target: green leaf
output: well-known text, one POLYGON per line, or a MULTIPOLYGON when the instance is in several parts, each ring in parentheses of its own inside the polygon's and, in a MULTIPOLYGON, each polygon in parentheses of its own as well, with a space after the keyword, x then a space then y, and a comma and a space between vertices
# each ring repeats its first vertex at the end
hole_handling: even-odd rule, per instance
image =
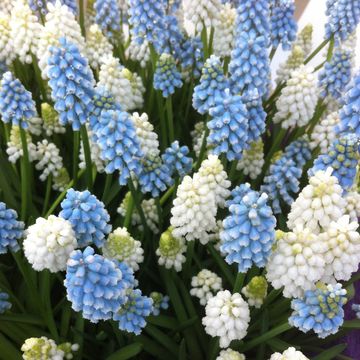
POLYGON ((234 276, 231 271, 231 268, 224 260, 213 246, 208 244, 207 247, 215 261, 218 265, 223 274, 229 283, 232 285, 234 284, 235 280, 234 276))
POLYGON ((157 359, 162 360, 167 360, 172 359, 173 355, 163 347, 158 344, 144 335, 136 336, 136 340, 142 344, 143 346, 144 351, 152 355, 157 359))
POLYGON ((14 314, 8 313, 5 315, 0 315, 0 322, 5 321, 15 322, 24 323, 43 326, 44 324, 43 320, 39 317, 34 315, 24 314, 14 314))
POLYGON ((177 355, 179 350, 179 346, 168 336, 164 333, 155 327, 149 324, 146 325, 145 332, 147 333, 158 342, 165 348, 169 350, 172 354, 177 355))
POLYGON ((343 352, 347 346, 347 344, 340 344, 335 346, 334 346, 331 348, 322 352, 322 353, 312 359, 313 360, 330 360, 335 358, 335 357, 343 352))
POLYGON ((4 359, 19 360, 23 359, 21 354, 14 345, 1 334, 0 335, 0 340, 1 358, 4 359))
POLYGON ((135 356, 141 352, 143 348, 143 344, 139 343, 136 342, 132 344, 124 347, 113 354, 106 358, 106 360, 125 360, 133 358, 135 356))
POLYGON ((187 359, 186 354, 186 343, 184 338, 183 338, 180 344, 178 359, 179 360, 185 360, 187 359))
POLYGON ((350 320, 344 321, 343 326, 342 324, 341 328, 352 329, 360 329, 360 319, 356 319, 354 320, 350 320))
POLYGON ((148 323, 165 328, 175 330, 173 329, 178 329, 179 325, 178 321, 174 318, 169 316, 161 315, 157 315, 159 316, 149 316, 147 319, 147 323, 148 323))

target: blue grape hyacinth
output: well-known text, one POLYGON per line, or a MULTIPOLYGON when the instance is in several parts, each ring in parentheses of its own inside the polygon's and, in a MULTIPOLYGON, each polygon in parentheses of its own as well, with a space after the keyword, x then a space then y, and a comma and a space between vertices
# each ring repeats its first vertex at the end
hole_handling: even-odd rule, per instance
POLYGON ((215 106, 215 103, 221 100, 224 95, 225 89, 229 88, 229 84, 228 80, 225 76, 223 71, 223 67, 220 58, 212 54, 209 59, 207 59, 202 69, 202 73, 199 84, 194 88, 193 97, 193 107, 202 115, 208 112, 210 108, 215 106))
POLYGON ((49 69, 48 73, 52 99, 55 103, 54 108, 59 114, 59 120, 62 125, 71 124, 74 131, 78 131, 83 124, 85 124, 93 108, 92 99, 94 95, 94 80, 92 72, 86 59, 82 57, 77 47, 63 38, 60 38, 60 47, 50 47, 50 56, 48 60, 49 69))
MULTIPOLYGON (((78 11, 77 0, 60 0, 60 2, 62 5, 66 5, 74 14, 75 15, 77 15, 78 11)), ((51 1, 54 2, 54 0, 51 1)))
POLYGON ((162 294, 158 292, 153 292, 149 294, 151 295, 150 296, 153 301, 153 306, 152 315, 157 316, 160 314, 160 310, 162 309, 165 310, 169 308, 169 300, 170 300, 169 296, 165 295, 165 296, 162 294))
POLYGON ((95 0, 94 4, 95 14, 95 20, 102 30, 105 33, 109 36, 113 36, 113 32, 120 31, 120 11, 119 6, 117 0, 95 0))
POLYGON ((348 190, 353 186, 356 175, 358 162, 360 158, 359 153, 359 149, 360 141, 359 137, 354 134, 346 134, 333 142, 330 147, 328 153, 322 154, 315 159, 313 167, 308 172, 309 176, 314 175, 319 170, 325 170, 329 167, 333 168, 333 173, 331 174, 339 180, 339 183, 344 190, 348 190))
POLYGON ((78 244, 81 248, 90 244, 94 244, 98 247, 102 247, 106 236, 111 232, 110 217, 103 203, 99 200, 87 190, 81 192, 73 189, 69 189, 64 200, 60 204, 62 210, 59 215, 61 217, 70 222, 75 232, 78 244))
POLYGON ((294 0, 274 0, 273 5, 271 9, 271 42, 273 47, 277 48, 281 43, 283 50, 290 50, 292 42, 296 39, 297 29, 297 24, 294 17, 295 7, 294 0))
POLYGON ((153 307, 153 300, 149 297, 143 296, 141 290, 137 289, 131 289, 128 294, 127 301, 115 314, 114 312, 113 320, 118 322, 119 329, 125 331, 139 335, 144 327, 146 326, 146 317, 152 313, 153 307))
POLYGON ((17 214, 15 210, 11 209, 7 209, 6 204, 0 201, 0 254, 5 254, 9 250, 15 252, 19 250, 18 240, 23 237, 24 227, 24 223, 17 220, 17 214))
POLYGON ((343 92, 351 79, 352 65, 352 56, 351 52, 347 50, 337 49, 334 53, 330 61, 325 63, 323 69, 319 73, 319 86, 321 89, 321 95, 324 99, 327 96, 331 96, 335 99, 341 99, 343 92))
POLYGON ((238 272, 245 273, 253 264, 259 267, 264 267, 271 253, 271 248, 275 240, 275 232, 276 220, 272 213, 271 207, 267 205, 268 196, 264 193, 261 194, 251 189, 249 184, 244 184, 237 187, 232 191, 232 195, 235 199, 231 201, 227 202, 230 214, 223 222, 224 229, 220 234, 221 244, 220 249, 222 253, 227 254, 225 259, 228 264, 238 263, 238 272))
POLYGON ((203 44, 199 37, 194 37, 192 38, 188 38, 183 41, 181 45, 178 53, 176 56, 180 63, 181 69, 184 71, 191 70, 192 76, 196 79, 200 77, 202 68, 204 64, 203 61, 204 61, 203 44))
POLYGON ((73 311, 81 311, 84 318, 96 323, 100 320, 107 320, 112 318, 113 314, 117 312, 127 299, 126 293, 128 288, 133 285, 123 279, 123 274, 117 262, 107 259, 100 255, 94 253, 94 248, 88 247, 83 250, 74 250, 71 254, 67 264, 66 276, 64 282, 67 292, 67 299, 71 302, 73 311))
POLYGON ((108 173, 112 173, 118 170, 120 174, 119 179, 120 185, 125 185, 130 177, 130 172, 134 172, 135 175, 139 175, 142 170, 140 159, 143 155, 140 146, 139 141, 137 137, 135 128, 130 116, 127 112, 110 110, 108 111, 103 110, 100 115, 98 128, 95 132, 101 152, 100 156, 107 164, 104 170, 108 173))
POLYGON ((292 300, 291 306, 294 311, 289 319, 289 323, 303 332, 306 333, 311 330, 315 332, 319 338, 324 338, 338 331, 344 320, 344 314, 343 305, 347 303, 346 290, 342 288, 342 284, 327 285, 319 283, 316 290, 308 290, 302 299, 296 299, 292 300))
POLYGON ((163 97, 167 98, 174 93, 176 88, 181 88, 182 84, 181 75, 179 71, 177 70, 175 62, 173 57, 169 54, 164 53, 160 57, 157 63, 156 69, 154 75, 154 89, 159 90, 162 92, 163 97))
POLYGON ((181 179, 190 172, 192 168, 193 163, 193 159, 187 155, 189 154, 189 148, 186 146, 180 146, 178 141, 174 141, 165 151, 166 152, 162 155, 162 159, 164 163, 170 170, 171 174, 177 173, 177 174, 181 179))
POLYGON ((224 92, 224 97, 212 108, 209 111, 212 118, 207 124, 210 131, 207 142, 214 147, 211 152, 218 156, 222 153, 225 153, 227 158, 229 161, 241 159, 243 150, 247 147, 248 118, 248 114, 245 106, 242 102, 241 97, 236 95, 232 95, 228 89, 224 92))
POLYGON ((31 10, 37 15, 42 14, 40 15, 44 15, 47 13, 46 0, 28 0, 28 4, 31 10))
POLYGON ((9 300, 9 294, 5 293, 7 292, 0 291, 0 314, 2 314, 4 313, 12 307, 12 306, 11 302, 7 301, 9 300))
POLYGON ((293 160, 298 168, 302 169, 306 163, 308 161, 311 159, 312 155, 310 148, 310 145, 308 140, 306 137, 302 137, 292 142, 285 148, 284 152, 285 156, 293 160))
POLYGON ((15 78, 11 72, 7 72, 2 76, 0 91, 0 108, 1 118, 4 123, 11 123, 25 129, 29 126, 26 120, 28 120, 36 115, 35 103, 32 99, 32 96, 30 92, 26 90, 19 80, 15 78))

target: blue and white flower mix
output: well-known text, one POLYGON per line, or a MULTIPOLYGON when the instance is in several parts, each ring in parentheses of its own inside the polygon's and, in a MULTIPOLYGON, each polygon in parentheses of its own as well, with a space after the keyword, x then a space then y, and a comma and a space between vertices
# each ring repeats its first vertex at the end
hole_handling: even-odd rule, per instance
MULTIPOLYGON (((0 281, 0 351, 8 359, 153 359, 236 359, 305 360, 311 357, 335 359, 346 347, 337 343, 340 335, 358 326, 358 322, 345 319, 344 305, 354 296, 353 286, 360 262, 360 164, 360 73, 354 63, 354 35, 360 19, 360 0, 326 0, 325 40, 315 48, 312 42, 312 25, 299 29, 295 20, 296 4, 295 0, 126 0, 3 0, 0 5, 0 281), (270 77, 271 60, 280 47, 284 55, 274 83, 270 77)), ((353 315, 360 317, 360 305, 355 303, 353 315)))

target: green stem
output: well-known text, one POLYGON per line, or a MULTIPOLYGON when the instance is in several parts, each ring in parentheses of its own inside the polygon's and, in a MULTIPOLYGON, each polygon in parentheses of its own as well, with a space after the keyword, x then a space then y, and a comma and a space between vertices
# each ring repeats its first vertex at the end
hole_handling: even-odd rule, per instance
POLYGON ((170 144, 174 141, 175 137, 174 133, 173 116, 172 101, 172 97, 170 96, 169 95, 166 99, 166 105, 167 117, 167 121, 169 136, 169 144, 170 144))
POLYGON ((204 133, 202 142, 198 159, 195 166, 195 171, 197 171, 200 167, 206 152, 207 139, 208 133, 209 135, 209 130, 207 126, 206 127, 204 133))
POLYGON ((213 50, 213 46, 214 34, 214 27, 211 27, 210 32, 208 48, 208 57, 212 54, 213 50))
POLYGON ((134 203, 133 196, 130 194, 128 201, 128 205, 126 210, 126 214, 124 219, 123 226, 128 229, 129 229, 131 222, 132 215, 134 208, 134 203))
POLYGON ((80 130, 82 139, 85 158, 86 167, 86 171, 87 186, 90 191, 91 191, 93 183, 92 174, 92 165, 91 156, 90 145, 87 130, 85 125, 82 125, 80 130))
POLYGON ((43 102, 47 102, 47 94, 43 79, 42 80, 41 72, 39 68, 38 63, 36 57, 32 54, 31 53, 33 67, 34 69, 36 80, 39 86, 40 92, 41 92, 42 100, 43 102))
POLYGON ((203 22, 203 27, 201 33, 201 39, 203 44, 204 60, 205 60, 209 57, 208 48, 207 34, 207 30, 205 25, 203 22))
POLYGON ((163 98, 160 91, 156 91, 156 97, 160 122, 161 140, 162 138, 161 144, 161 148, 163 152, 167 146, 167 133, 168 129, 167 128, 163 103, 163 98))
POLYGON ((84 0, 79 0, 79 20, 81 31, 83 37, 86 38, 85 20, 85 15, 84 0))
POLYGON ((130 177, 128 181, 129 188, 133 198, 135 205, 136 208, 139 214, 145 231, 147 231, 148 228, 145 216, 140 202, 137 196, 137 190, 136 190, 132 180, 131 177, 130 177))
POLYGON ((107 197, 111 187, 112 181, 112 174, 107 174, 106 177, 104 189, 102 197, 102 201, 104 201, 107 197))
POLYGON ((160 233, 162 233, 163 221, 162 207, 161 206, 159 197, 156 197, 155 200, 158 215, 159 223, 158 225, 160 233))
POLYGON ((77 179, 78 165, 79 158, 80 138, 80 134, 78 131, 74 131, 73 136, 73 171, 72 173, 73 177, 74 185, 76 185, 78 178, 77 179))
POLYGON ((269 57, 270 61, 272 60, 277 50, 277 47, 272 47, 271 51, 270 52, 269 57))
POLYGON ((334 34, 333 34, 330 39, 330 42, 326 58, 327 62, 329 62, 331 60, 333 53, 335 42, 334 38, 334 34))
POLYGON ((304 63, 305 65, 309 63, 321 50, 325 47, 330 40, 331 39, 326 39, 305 59, 304 63))
POLYGON ((81 312, 79 312, 78 314, 77 312, 75 327, 76 331, 74 335, 74 342, 79 345, 79 349, 76 354, 78 358, 78 359, 82 359, 83 344, 84 334, 84 319, 81 312))
POLYGON ((21 141, 22 145, 23 155, 21 159, 21 201, 22 199, 21 208, 21 221, 25 221, 27 218, 29 207, 32 201, 31 181, 30 172, 30 166, 26 134, 23 128, 20 125, 20 133, 21 141))
POLYGON ((237 274, 233 290, 233 293, 239 292, 240 290, 243 286, 244 281, 246 273, 238 273, 237 274))
POLYGON ((46 210, 48 207, 49 202, 50 198, 52 183, 52 174, 50 173, 47 179, 46 187, 45 198, 42 212, 43 216, 46 212, 46 210))
POLYGON ((160 199, 160 204, 162 207, 171 196, 173 193, 175 189, 175 188, 174 184, 172 187, 170 187, 160 199))

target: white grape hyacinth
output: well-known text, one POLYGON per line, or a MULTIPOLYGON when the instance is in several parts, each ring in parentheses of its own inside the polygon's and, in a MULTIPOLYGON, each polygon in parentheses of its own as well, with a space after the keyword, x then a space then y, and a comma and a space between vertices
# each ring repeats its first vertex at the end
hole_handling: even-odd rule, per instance
POLYGON ((274 117, 274 123, 281 123, 281 127, 285 129, 304 126, 308 124, 314 113, 317 102, 318 96, 317 79, 313 72, 313 68, 308 68, 302 65, 291 73, 290 79, 286 82, 286 86, 282 90, 280 96, 276 102, 276 106, 278 110, 274 117))
MULTIPOLYGON (((20 127, 13 125, 10 132, 10 137, 7 143, 7 147, 6 151, 8 158, 11 163, 15 163, 19 158, 23 156, 23 149, 20 134, 20 127)), ((36 145, 32 141, 31 135, 27 131, 26 133, 27 147, 29 159, 30 163, 37 159, 37 154, 36 145)))
POLYGON ((293 347, 290 347, 282 353, 276 352, 272 354, 269 360, 309 360, 303 353, 297 350, 293 347))
POLYGON ((304 51, 304 55, 307 56, 309 55, 312 49, 313 43, 312 45, 313 25, 311 24, 307 24, 297 35, 297 37, 293 45, 294 46, 299 46, 304 51))
POLYGON ((214 296, 219 290, 222 290, 222 279, 215 273, 207 269, 202 269, 197 275, 192 277, 191 284, 192 287, 190 291, 190 295, 197 297, 200 301, 201 305, 205 306, 210 298, 214 296))
POLYGON ((0 12, 0 62, 2 62, 8 65, 10 65, 14 59, 16 55, 13 50, 13 45, 11 36, 10 19, 9 15, 2 12, 0 12))
POLYGON ((331 222, 327 230, 319 235, 320 240, 327 245, 327 250, 324 257, 326 264, 325 271, 321 281, 325 283, 335 283, 341 280, 349 280, 352 273, 357 271, 360 261, 360 235, 357 230, 359 226, 358 221, 350 221, 349 215, 345 215, 336 221, 331 222))
POLYGON ((43 124, 43 122, 41 118, 37 115, 27 120, 28 126, 27 130, 33 135, 38 136, 40 136, 42 132, 43 124))
POLYGON ((143 254, 144 252, 141 246, 141 242, 133 238, 130 234, 125 227, 121 228, 119 227, 110 233, 102 249, 103 254, 106 258, 115 259, 119 261, 124 262, 129 266, 136 272, 139 268, 139 264, 143 262, 144 258, 143 254))
POLYGON ((202 121, 195 124, 194 130, 191 131, 192 142, 194 151, 197 157, 199 156, 202 144, 205 134, 205 125, 203 121, 202 121))
POLYGON ((12 8, 13 8, 14 0, 1 0, 0 5, 0 11, 7 15, 10 15, 12 8))
POLYGON ((60 217, 51 215, 46 219, 41 217, 37 218, 36 223, 30 226, 26 231, 26 237, 23 243, 24 251, 26 257, 29 262, 36 271, 40 271, 47 269, 51 272, 56 272, 65 270, 67 261, 71 252, 77 247, 77 242, 70 222, 60 217))
POLYGON ((38 162, 35 167, 38 170, 42 171, 40 178, 41 181, 45 181, 50 174, 55 177, 57 176, 59 171, 63 166, 63 161, 59 150, 55 144, 47 142, 49 141, 45 139, 37 143, 37 158, 38 162))
POLYGON ((344 197, 346 202, 345 213, 349 215, 350 217, 350 221, 354 221, 357 222, 360 217, 360 194, 356 191, 352 190, 352 191, 347 192, 345 196, 344 197))
POLYGON ((64 126, 60 124, 59 120, 59 116, 55 109, 49 104, 47 103, 42 103, 41 106, 41 112, 43 119, 43 127, 47 136, 51 136, 55 133, 57 134, 61 134, 65 133, 66 130, 64 126))
POLYGON ((249 306, 239 293, 232 294, 227 290, 220 291, 213 297, 209 299, 205 309, 206 316, 202 319, 202 322, 205 327, 205 332, 213 337, 219 336, 219 344, 221 348, 225 348, 229 346, 232 340, 241 340, 246 336, 248 327, 250 320, 250 315, 249 306))
POLYGON ((336 221, 344 214, 346 206, 346 201, 342 196, 343 191, 336 177, 331 175, 333 170, 330 166, 326 171, 320 170, 315 173, 315 175, 309 178, 309 183, 300 193, 295 201, 292 205, 288 217, 287 225, 289 229, 293 229, 297 226, 304 228, 308 228, 312 233, 319 234, 322 228, 326 229, 330 225, 331 221, 336 221))
POLYGON ((310 145, 312 149, 319 147, 321 155, 327 153, 330 147, 333 143, 337 137, 335 131, 335 127, 340 121, 339 115, 337 111, 329 114, 318 123, 315 126, 311 135, 311 140, 310 145))
POLYGON ((315 283, 323 277, 325 269, 325 265, 324 254, 326 250, 326 244, 320 241, 318 235, 312 233, 310 229, 303 229, 299 227, 290 232, 277 232, 277 238, 276 247, 270 257, 266 267, 266 278, 276 290, 284 287, 283 292, 284 297, 291 298, 298 298, 302 296, 306 290, 311 290, 315 288, 315 283))
POLYGON ((239 161, 237 165, 237 170, 242 171, 244 175, 248 175, 253 180, 257 178, 261 174, 264 163, 264 158, 263 143, 261 139, 259 141, 251 143, 250 148, 243 151, 243 156, 239 161))
POLYGON ((219 354, 216 359, 217 360, 246 360, 245 355, 244 355, 236 351, 229 348, 225 350, 221 350, 219 354))
POLYGON ((150 49, 148 41, 144 40, 142 44, 138 44, 136 39, 132 38, 128 47, 125 52, 125 54, 127 58, 140 63, 141 68, 145 68, 147 64, 150 59, 150 49))
POLYGON ((279 65, 279 67, 276 72, 277 76, 276 81, 278 83, 289 80, 291 73, 299 67, 304 64, 305 57, 303 49, 299 46, 293 46, 292 50, 290 54, 285 62, 279 65))

